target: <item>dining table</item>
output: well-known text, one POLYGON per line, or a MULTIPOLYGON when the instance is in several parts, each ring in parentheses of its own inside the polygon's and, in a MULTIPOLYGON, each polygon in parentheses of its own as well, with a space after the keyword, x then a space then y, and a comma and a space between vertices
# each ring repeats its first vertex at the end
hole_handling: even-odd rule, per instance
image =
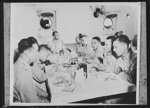
POLYGON ((50 78, 48 78, 48 83, 50 87, 51 95, 51 103, 54 104, 71 104, 71 103, 85 100, 97 98, 114 95, 126 93, 135 92, 136 90, 136 86, 133 84, 124 80, 119 76, 113 73, 107 73, 104 71, 97 71, 91 69, 93 69, 91 64, 85 64, 87 69, 85 69, 85 67, 73 64, 74 65, 68 64, 59 64, 56 71, 54 76, 50 78))

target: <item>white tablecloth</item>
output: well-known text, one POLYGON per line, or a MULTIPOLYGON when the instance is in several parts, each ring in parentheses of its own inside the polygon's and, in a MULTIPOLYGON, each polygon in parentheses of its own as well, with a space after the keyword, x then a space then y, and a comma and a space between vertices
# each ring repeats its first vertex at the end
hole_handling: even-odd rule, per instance
POLYGON ((99 73, 101 74, 93 75, 88 75, 88 77, 83 83, 77 84, 75 90, 72 92, 56 92, 56 88, 54 87, 51 79, 49 79, 49 83, 51 88, 52 98, 52 99, 51 103, 58 104, 66 104, 70 102, 74 102, 84 100, 100 97, 112 95, 124 93, 131 92, 136 90, 134 85, 126 81, 125 81, 118 76, 115 77, 117 78, 116 80, 110 79, 106 80, 106 77, 109 75, 106 73, 99 73))

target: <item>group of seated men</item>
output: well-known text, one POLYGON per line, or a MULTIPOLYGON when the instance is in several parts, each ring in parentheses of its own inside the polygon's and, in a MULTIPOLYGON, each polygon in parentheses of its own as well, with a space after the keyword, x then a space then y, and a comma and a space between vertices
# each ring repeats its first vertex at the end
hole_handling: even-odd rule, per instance
POLYGON ((112 72, 120 76, 125 80, 131 83, 136 84, 136 48, 137 44, 136 37, 136 35, 132 42, 129 39, 126 35, 123 34, 111 36, 106 37, 105 46, 103 46, 100 37, 98 36, 93 37, 90 43, 86 42, 88 40, 88 36, 80 34, 78 35, 76 39, 76 51, 73 52, 72 50, 66 48, 62 40, 61 40, 57 31, 54 31, 52 35, 53 35, 54 39, 46 44, 39 45, 37 40, 33 37, 30 37, 22 39, 18 44, 18 53, 16 57, 14 57, 14 101, 26 103, 45 103, 50 102, 50 91, 47 83, 48 83, 47 79, 53 77, 55 73, 57 65, 50 65, 49 64, 71 63, 69 62, 73 59, 71 58, 82 58, 82 63, 93 64, 93 68, 99 71, 100 70, 104 71, 109 73, 112 72), (47 68, 45 65, 49 65, 47 68))
POLYGON ((108 36, 106 39, 105 44, 103 47, 100 37, 97 36, 93 37, 91 43, 87 44, 89 42, 86 42, 88 37, 88 36, 80 34, 76 39, 78 43, 77 48, 77 52, 78 56, 82 56, 83 57, 85 62, 90 64, 94 64, 93 66, 98 70, 102 70, 109 73, 112 72, 118 75, 119 75, 125 80, 131 83, 136 84, 136 70, 137 56, 136 52, 137 48, 137 43, 136 38, 137 38, 136 34, 131 42, 128 37, 126 35, 122 34, 112 36, 108 36))

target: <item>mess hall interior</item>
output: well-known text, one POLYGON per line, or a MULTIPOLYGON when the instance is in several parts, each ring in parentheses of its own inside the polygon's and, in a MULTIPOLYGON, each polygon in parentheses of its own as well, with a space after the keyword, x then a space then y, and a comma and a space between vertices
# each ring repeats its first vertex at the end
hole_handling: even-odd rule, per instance
POLYGON ((11 46, 13 58, 12 60, 13 70, 11 78, 13 79, 13 86, 12 104, 25 103, 42 103, 50 105, 51 104, 104 104, 136 104, 137 70, 137 46, 139 19, 139 5, 136 3, 105 3, 95 2, 75 3, 69 2, 71 3, 11 3, 11 22, 10 26, 11 36, 11 46))

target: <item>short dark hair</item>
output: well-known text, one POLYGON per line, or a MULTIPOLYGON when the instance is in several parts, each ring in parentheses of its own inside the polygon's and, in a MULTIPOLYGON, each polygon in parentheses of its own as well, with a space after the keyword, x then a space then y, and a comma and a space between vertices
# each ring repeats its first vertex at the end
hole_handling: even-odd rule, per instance
POLYGON ((49 51, 50 51, 50 48, 45 44, 41 44, 43 45, 39 45, 39 51, 44 48, 45 49, 49 51))
POLYGON ((26 50, 32 47, 32 45, 36 43, 38 46, 38 43, 36 39, 37 38, 31 37, 27 38, 25 38, 21 40, 20 41, 18 44, 18 49, 19 53, 22 53, 26 50))
POLYGON ((102 42, 101 41, 100 37, 96 36, 91 39, 93 39, 97 40, 98 42, 102 42))
POLYGON ((118 40, 120 42, 124 43, 128 45, 130 44, 130 40, 129 40, 128 36, 127 36, 123 34, 119 36, 117 36, 114 40, 114 41, 118 40))
POLYGON ((36 38, 31 36, 31 37, 26 38, 28 39, 34 43, 37 43, 38 45, 38 42, 36 38))
POLYGON ((80 34, 82 35, 79 35, 80 40, 81 39, 85 37, 89 37, 86 35, 80 34))
POLYGON ((132 45, 135 47, 137 47, 137 34, 135 35, 134 36, 132 40, 132 45))
POLYGON ((57 33, 58 33, 58 31, 53 31, 52 36, 56 35, 54 34, 57 33))
POLYGON ((115 38, 115 36, 109 36, 105 39, 108 40, 112 41, 111 42, 111 49, 113 52, 113 42, 115 38))

